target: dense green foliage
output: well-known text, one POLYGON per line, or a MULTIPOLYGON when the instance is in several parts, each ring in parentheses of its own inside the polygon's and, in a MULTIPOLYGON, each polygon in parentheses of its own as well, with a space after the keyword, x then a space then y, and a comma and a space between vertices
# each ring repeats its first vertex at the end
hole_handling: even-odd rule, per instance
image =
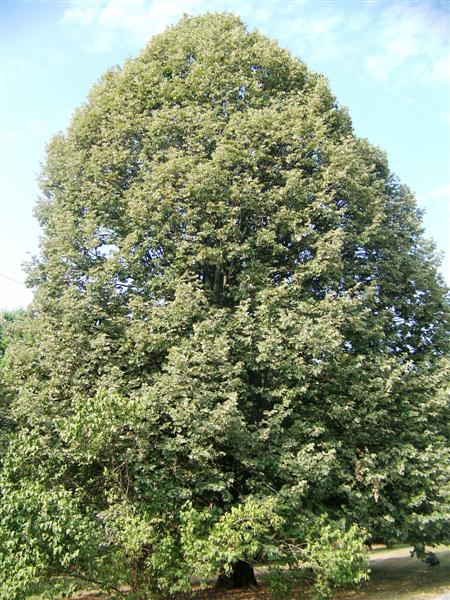
POLYGON ((385 154, 353 134, 350 118, 331 94, 325 80, 267 38, 246 31, 239 19, 228 14, 185 19, 152 40, 138 58, 106 73, 77 112, 67 132, 52 139, 41 181, 43 196, 36 211, 43 230, 41 254, 30 270, 29 281, 36 289, 34 303, 5 359, 15 428, 0 476, 0 598, 22 598, 32 581, 63 575, 100 581, 104 587, 130 584, 136 598, 163 596, 189 587, 189 574, 229 573, 238 561, 272 561, 274 588, 280 589, 279 567, 289 565, 294 576, 315 575, 318 594, 325 598, 338 585, 356 582, 365 575, 361 543, 366 535, 417 546, 449 541, 448 504, 448 306, 431 245, 425 241, 413 194, 390 173, 385 154))
POLYGON ((4 357, 6 349, 10 341, 14 327, 14 323, 22 318, 26 315, 22 309, 10 310, 0 310, 0 465, 5 451, 5 447, 8 443, 8 437, 13 426, 13 421, 10 417, 8 403, 8 394, 3 380, 4 366, 4 357))
POLYGON ((25 316, 25 312, 21 309, 11 310, 5 310, 0 310, 0 368, 4 357, 6 349, 8 345, 11 334, 11 330, 15 321, 25 316))

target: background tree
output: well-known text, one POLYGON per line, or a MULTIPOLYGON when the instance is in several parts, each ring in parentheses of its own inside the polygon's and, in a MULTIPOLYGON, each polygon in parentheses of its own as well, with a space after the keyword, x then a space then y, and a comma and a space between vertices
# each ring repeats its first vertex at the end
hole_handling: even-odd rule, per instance
POLYGON ((8 575, 1 593, 22 595, 34 579, 61 575, 98 581, 107 588, 127 581, 136 597, 167 595, 189 585, 189 574, 218 572, 233 585, 252 582, 252 563, 270 558, 280 564, 307 565, 315 575, 322 598, 337 585, 363 576, 360 526, 388 542, 410 542, 423 554, 425 545, 448 541, 448 405, 445 390, 448 343, 448 306, 431 245, 425 240, 413 194, 391 174, 384 153, 354 135, 348 113, 338 105, 325 80, 260 33, 249 33, 235 15, 211 14, 183 20, 153 39, 137 58, 107 72, 75 115, 66 133, 57 135, 49 145, 37 215, 44 231, 40 256, 30 268, 29 283, 37 289, 32 309, 7 357, 9 385, 15 397, 10 410, 20 433, 11 439, 2 474, 0 565, 8 575), (17 533, 17 520, 33 530, 33 536, 17 533))

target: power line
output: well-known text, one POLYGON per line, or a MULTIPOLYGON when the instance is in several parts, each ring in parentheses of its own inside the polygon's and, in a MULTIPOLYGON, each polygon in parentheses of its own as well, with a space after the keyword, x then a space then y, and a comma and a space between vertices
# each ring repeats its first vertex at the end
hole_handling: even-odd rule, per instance
POLYGON ((25 283, 23 281, 19 281, 19 280, 13 278, 6 275, 4 275, 0 273, 0 277, 25 286, 25 283))

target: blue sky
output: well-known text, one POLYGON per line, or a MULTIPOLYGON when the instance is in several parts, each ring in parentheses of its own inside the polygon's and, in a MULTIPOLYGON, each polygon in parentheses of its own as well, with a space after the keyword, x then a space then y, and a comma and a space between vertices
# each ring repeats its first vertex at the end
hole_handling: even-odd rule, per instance
POLYGON ((357 133, 387 151, 392 170, 416 192, 419 205, 426 210, 424 220, 426 235, 434 239, 439 250, 447 253, 441 271, 450 284, 450 54, 449 33, 450 7, 449 1, 271 1, 208 1, 180 0, 78 1, 0 0, 2 14, 1 35, 1 68, 2 76, 0 190, 0 307, 26 306, 32 293, 14 280, 23 281, 22 263, 38 251, 39 229, 32 213, 38 194, 36 179, 45 156, 45 145, 53 134, 67 127, 74 109, 83 102, 91 86, 107 68, 137 54, 152 36, 178 20, 183 13, 196 14, 208 11, 231 11, 241 15, 248 26, 276 39, 307 63, 310 68, 326 75, 340 103, 348 107, 357 133))

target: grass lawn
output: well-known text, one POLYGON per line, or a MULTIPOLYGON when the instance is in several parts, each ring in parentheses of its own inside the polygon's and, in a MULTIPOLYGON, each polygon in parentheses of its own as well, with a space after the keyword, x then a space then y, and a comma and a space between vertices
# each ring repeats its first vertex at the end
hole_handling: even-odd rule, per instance
MULTIPOLYGON (((335 600, 432 600, 448 593, 450 598, 450 548, 441 548, 435 551, 441 562, 438 567, 430 567, 415 558, 410 557, 408 548, 400 547, 392 549, 378 549, 371 552, 371 576, 369 581, 364 583, 356 590, 344 590, 335 595, 335 600)), ((183 597, 183 600, 271 600, 272 597, 264 585, 264 576, 260 575, 260 587, 256 590, 232 591, 225 592, 212 589, 206 589, 183 597)), ((108 596, 94 592, 77 593, 72 600, 107 600, 108 596)), ((292 600, 311 600, 311 591, 307 588, 295 590, 292 600)), ((27 598, 27 600, 42 600, 42 596, 38 593, 27 598)))
POLYGON ((409 557, 409 549, 378 551, 372 552, 371 567, 371 576, 369 581, 363 584, 359 590, 336 595, 336 600, 430 600, 447 592, 450 600, 450 551, 448 548, 435 551, 442 564, 436 567, 430 567, 417 559, 409 557))

